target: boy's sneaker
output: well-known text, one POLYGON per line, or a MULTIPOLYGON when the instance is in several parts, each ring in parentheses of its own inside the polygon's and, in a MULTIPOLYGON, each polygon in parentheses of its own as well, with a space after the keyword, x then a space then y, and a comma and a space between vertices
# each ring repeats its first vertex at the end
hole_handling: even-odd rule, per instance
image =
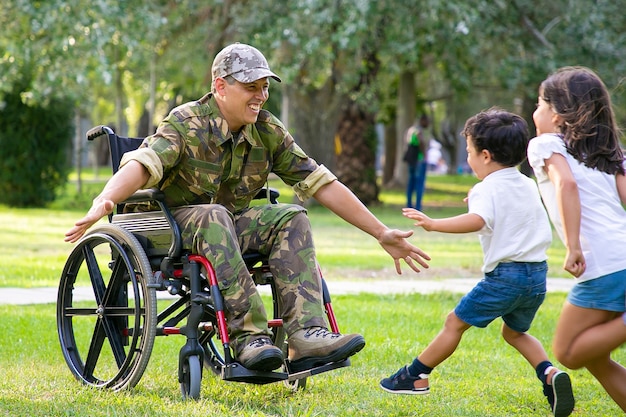
POLYGON ((407 366, 404 366, 388 378, 385 378, 380 381, 380 387, 387 392, 399 394, 407 394, 418 395, 429 394, 428 374, 421 374, 417 377, 414 377, 409 374, 407 366))
POLYGON ((545 383, 543 389, 544 394, 549 402, 552 411, 555 417, 566 417, 570 415, 574 409, 575 401, 571 385, 571 381, 568 374, 553 367, 549 371, 547 378, 550 384, 545 383))

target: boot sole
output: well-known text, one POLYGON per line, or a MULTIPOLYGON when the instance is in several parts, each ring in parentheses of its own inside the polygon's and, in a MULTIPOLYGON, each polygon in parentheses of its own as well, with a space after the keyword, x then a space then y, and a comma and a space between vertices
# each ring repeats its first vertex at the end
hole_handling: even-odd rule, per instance
POLYGON ((272 371, 282 366, 284 362, 283 355, 276 352, 267 351, 261 353, 253 358, 252 358, 245 363, 241 362, 244 367, 250 370, 263 371, 272 371))
POLYGON ((315 357, 306 357, 293 361, 289 361, 289 369, 290 373, 297 373, 330 363, 344 360, 362 350, 365 345, 365 339, 361 336, 355 338, 336 350, 325 356, 315 357))

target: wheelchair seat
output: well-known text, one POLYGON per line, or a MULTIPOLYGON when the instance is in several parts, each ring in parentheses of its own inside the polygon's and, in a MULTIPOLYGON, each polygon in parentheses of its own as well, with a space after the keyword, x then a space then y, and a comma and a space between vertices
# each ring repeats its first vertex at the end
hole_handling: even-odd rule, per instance
MULTIPOLYGON (((108 223, 100 223, 91 228, 75 246, 66 263, 60 279, 57 301, 57 328, 64 357, 75 378, 87 385, 118 390, 133 388, 146 370, 156 336, 183 335, 187 339, 179 352, 178 377, 182 395, 186 398, 199 398, 203 367, 226 380, 262 384, 283 381, 290 389, 305 388, 307 377, 351 364, 349 359, 294 374, 290 374, 288 359, 280 371, 270 372, 248 370, 236 361, 231 353, 223 302, 214 269, 207 259, 183 248, 180 230, 165 202, 164 193, 156 188, 139 191, 117 206, 108 223), (125 204, 151 201, 159 206, 159 211, 124 213, 125 204), (74 291, 80 287, 91 287, 94 298, 85 301, 76 297, 74 291), (156 291, 165 291, 174 296, 157 302, 156 291)), ((257 253, 244 253, 244 260, 257 286, 267 284, 271 287, 273 317, 267 324, 272 331, 272 342, 287 354, 286 333, 282 326, 282 301, 278 294, 266 258, 257 253)), ((88 141, 104 135, 109 142, 113 172, 117 172, 123 154, 140 146, 144 139, 119 137, 108 126, 98 126, 86 132, 88 141)), ((322 280, 325 308, 332 332, 339 332, 332 309, 326 283, 322 280)), ((270 203, 277 203, 278 191, 264 188, 257 194, 257 198, 269 198, 270 203)))

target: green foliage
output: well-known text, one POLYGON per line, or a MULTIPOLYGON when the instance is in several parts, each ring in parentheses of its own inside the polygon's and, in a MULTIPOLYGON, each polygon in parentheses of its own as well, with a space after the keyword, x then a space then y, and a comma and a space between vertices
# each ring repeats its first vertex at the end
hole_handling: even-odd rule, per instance
POLYGON ((80 0, 29 1, 8 0, 0 14, 0 25, 3 29, 3 35, 0 39, 0 92, 9 91, 12 85, 21 79, 25 68, 34 68, 29 94, 38 101, 45 100, 55 90, 61 95, 78 100, 89 100, 93 88, 101 84, 112 85, 117 67, 125 67, 129 62, 146 62, 151 54, 141 52, 159 47, 154 40, 154 33, 158 31, 161 20, 160 9, 143 2, 122 2, 111 0, 92 1, 80 0))
POLYGON ((36 102, 28 104, 23 102, 22 93, 25 89, 19 83, 10 94, 5 95, 3 105, 0 111, 0 148, 2 164, 0 166, 0 202, 14 207, 40 207, 55 199, 55 190, 66 182, 69 169, 67 156, 72 139, 72 105, 64 100, 49 98, 47 106, 36 102))

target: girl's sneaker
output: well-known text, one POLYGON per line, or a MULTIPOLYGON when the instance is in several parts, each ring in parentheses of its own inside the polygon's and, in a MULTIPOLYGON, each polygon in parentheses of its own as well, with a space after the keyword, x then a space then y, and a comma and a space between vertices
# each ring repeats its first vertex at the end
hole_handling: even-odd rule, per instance
POLYGON ((409 374, 407 366, 404 366, 388 378, 385 378, 380 381, 380 387, 384 390, 391 393, 419 395, 428 394, 429 392, 428 374, 421 374, 417 377, 414 377, 409 374))

